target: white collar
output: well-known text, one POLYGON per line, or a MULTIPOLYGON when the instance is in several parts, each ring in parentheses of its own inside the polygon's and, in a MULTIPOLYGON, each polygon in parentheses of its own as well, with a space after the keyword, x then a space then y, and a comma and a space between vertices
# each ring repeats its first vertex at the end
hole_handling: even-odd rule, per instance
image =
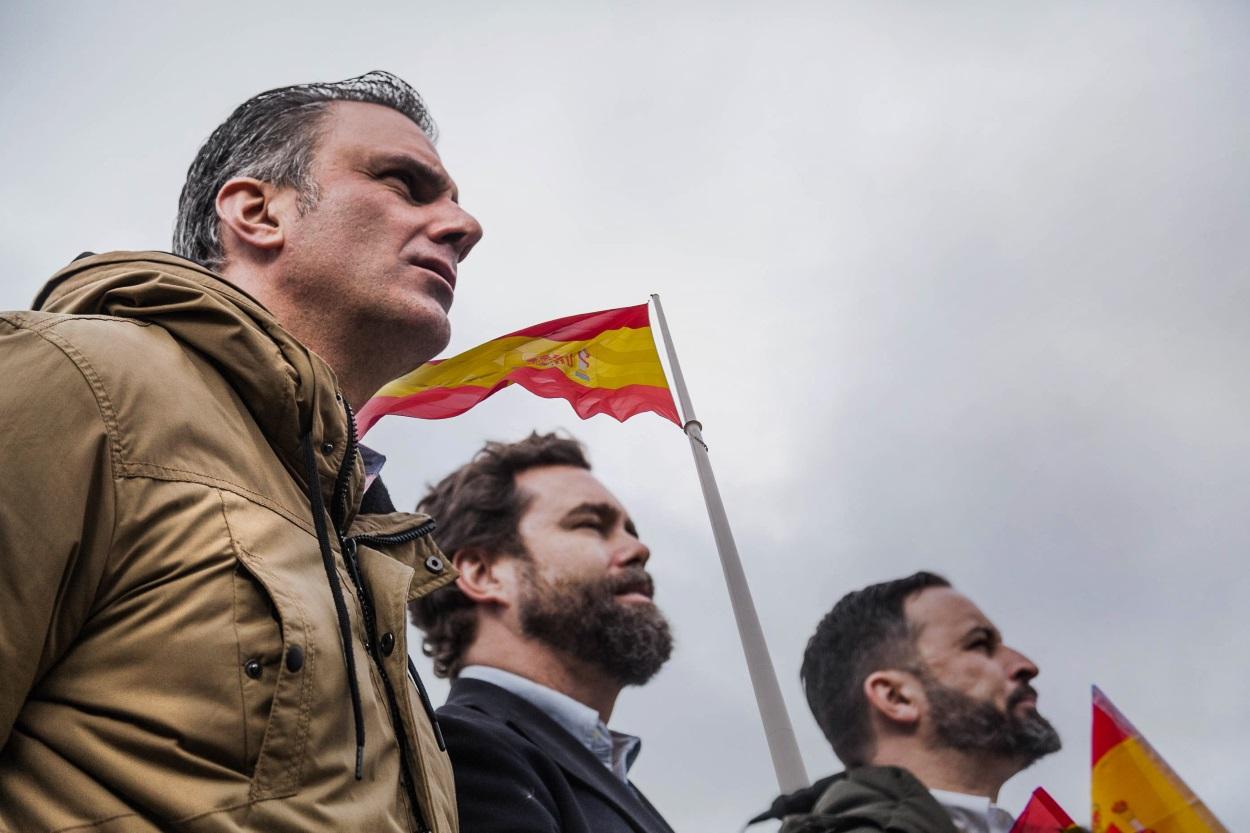
POLYGON ((986 797, 930 788, 931 793, 941 806, 946 809, 957 829, 965 833, 1008 833, 1014 822, 1012 815, 986 797))

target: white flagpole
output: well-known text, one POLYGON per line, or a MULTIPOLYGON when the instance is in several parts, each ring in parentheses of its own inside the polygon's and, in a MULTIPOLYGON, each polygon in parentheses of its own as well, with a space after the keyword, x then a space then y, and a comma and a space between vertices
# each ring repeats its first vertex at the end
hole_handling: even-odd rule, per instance
POLYGON ((710 463, 707 447, 701 435, 701 423, 696 419, 658 295, 651 294, 663 338, 684 420, 683 429, 688 436, 723 570, 734 614, 778 783, 782 792, 790 792, 807 786, 809 782, 732 534, 710 463))

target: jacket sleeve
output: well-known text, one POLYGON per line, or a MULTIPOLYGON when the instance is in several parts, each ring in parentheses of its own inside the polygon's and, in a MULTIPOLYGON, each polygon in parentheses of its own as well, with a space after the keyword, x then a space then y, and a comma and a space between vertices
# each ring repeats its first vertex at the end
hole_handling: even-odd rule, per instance
POLYGON ((453 766, 461 833, 564 833, 586 829, 571 819, 564 819, 552 787, 561 777, 555 764, 539 755, 505 725, 471 709, 458 707, 443 707, 437 714, 453 766))
POLYGON ((0 316, 0 513, 0 669, 0 749, 6 744, 23 707, 41 678, 71 644, 86 619, 107 558, 113 530, 114 496, 109 434, 99 396, 102 392, 85 359, 68 343, 47 328, 32 327, 27 319, 12 315, 0 316))

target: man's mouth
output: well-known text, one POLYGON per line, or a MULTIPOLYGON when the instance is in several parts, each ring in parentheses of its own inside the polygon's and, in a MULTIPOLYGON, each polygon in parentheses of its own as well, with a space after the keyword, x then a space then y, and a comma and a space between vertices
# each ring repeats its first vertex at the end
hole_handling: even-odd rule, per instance
POLYGON ((1023 703, 1035 708, 1037 703, 1038 695, 1037 691, 1029 685, 1025 684, 1017 688, 1009 697, 1007 703, 1008 710, 1012 710, 1023 703))
POLYGON ((432 272, 440 277, 454 290, 456 283, 456 270, 455 266, 441 259, 431 257, 427 257, 412 261, 414 265, 432 272))
POLYGON ((643 573, 639 575, 632 575, 623 577, 614 583, 613 594, 618 600, 628 603, 649 603, 653 600, 654 592, 654 586, 653 581, 649 575, 643 573))

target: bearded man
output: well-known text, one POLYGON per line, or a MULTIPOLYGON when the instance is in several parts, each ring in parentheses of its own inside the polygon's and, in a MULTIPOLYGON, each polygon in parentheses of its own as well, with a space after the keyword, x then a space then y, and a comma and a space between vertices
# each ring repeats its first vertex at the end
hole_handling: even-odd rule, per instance
POLYGON ((489 443, 467 464, 444 478, 419 504, 440 523, 440 544, 460 572, 456 582, 412 603, 412 611, 438 675, 454 679, 448 701, 437 713, 454 770, 462 830, 468 833, 614 833, 672 833, 668 824, 627 778, 642 743, 639 739, 607 728, 620 689, 650 681, 671 654, 672 640, 667 622, 653 603, 653 581, 644 568, 650 556, 624 507, 593 475, 579 442, 558 436, 534 434, 518 443, 489 443))
POLYGON ((1041 757, 1061 748, 1057 732, 1036 710, 1037 693, 1029 683, 1040 671, 1027 657, 1004 644, 1000 633, 981 611, 940 576, 922 571, 906 578, 877 584, 844 596, 823 619, 808 643, 800 673, 814 717, 847 770, 806 789, 777 799, 769 811, 753 819, 785 818, 781 833, 865 833, 888 830, 895 833, 1004 833, 1013 825, 1011 815, 994 804, 1003 783, 1041 757))

